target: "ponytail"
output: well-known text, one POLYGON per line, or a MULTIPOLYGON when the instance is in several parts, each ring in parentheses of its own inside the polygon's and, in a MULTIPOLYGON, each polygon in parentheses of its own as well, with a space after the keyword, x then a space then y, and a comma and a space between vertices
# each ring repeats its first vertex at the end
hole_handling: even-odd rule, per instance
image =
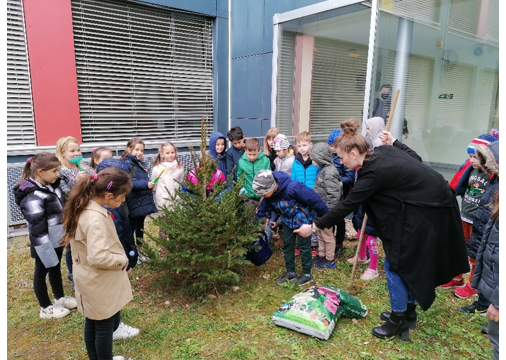
POLYGON ((46 152, 42 152, 28 159, 23 169, 21 177, 19 182, 25 180, 34 175, 37 170, 41 170, 45 171, 56 168, 60 168, 61 164, 58 158, 53 154, 46 152))
POLYGON ((116 197, 123 194, 128 194, 132 188, 132 183, 129 175, 124 171, 114 168, 106 168, 98 174, 88 175, 74 186, 64 207, 62 220, 63 226, 66 231, 64 237, 59 241, 63 245, 68 246, 70 240, 75 238, 75 234, 77 229, 80 215, 93 197, 104 197, 106 193, 111 193, 116 197))

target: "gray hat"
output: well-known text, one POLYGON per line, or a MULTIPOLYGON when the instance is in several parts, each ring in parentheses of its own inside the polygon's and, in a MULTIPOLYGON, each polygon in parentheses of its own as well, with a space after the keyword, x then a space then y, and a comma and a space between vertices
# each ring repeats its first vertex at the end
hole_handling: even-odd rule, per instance
POLYGON ((287 137, 283 134, 278 134, 273 140, 273 150, 277 151, 278 150, 282 150, 289 149, 290 145, 290 144, 287 137))
POLYGON ((256 196, 262 196, 270 192, 274 189, 276 185, 276 181, 272 173, 272 171, 268 170, 260 170, 255 176, 252 183, 252 187, 254 192, 256 196))

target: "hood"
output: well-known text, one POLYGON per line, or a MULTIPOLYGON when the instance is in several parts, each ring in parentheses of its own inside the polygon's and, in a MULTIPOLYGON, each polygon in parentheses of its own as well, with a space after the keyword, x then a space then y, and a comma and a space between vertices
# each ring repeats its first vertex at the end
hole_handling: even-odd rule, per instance
POLYGON ((29 194, 35 191, 40 189, 37 185, 29 180, 25 179, 15 186, 13 190, 14 195, 16 204, 19 206, 23 198, 29 194))
POLYGON ((475 152, 478 159, 479 159, 480 165, 487 174, 495 175, 499 176, 499 141, 498 141, 485 145, 480 144, 476 145, 475 152))
POLYGON ((333 163, 333 160, 332 153, 328 144, 322 143, 317 143, 311 147, 309 151, 311 157, 320 167, 324 167, 333 163))
POLYGON ((306 160, 303 159, 302 154, 298 153, 295 156, 296 160, 298 160, 304 168, 310 167, 309 166, 313 163, 312 162, 310 155, 306 160))
POLYGON ((385 121, 380 117, 375 117, 365 120, 366 125, 370 130, 370 135, 368 135, 373 144, 373 147, 381 146, 382 145, 382 141, 380 140, 380 136, 385 128, 385 121))
POLYGON ((284 192, 288 185, 291 181, 291 177, 287 174, 285 172, 279 171, 273 171, 272 173, 276 180, 278 184, 278 188, 272 197, 276 197, 284 192))
POLYGON ((210 154, 215 161, 218 156, 218 154, 216 151, 216 141, 221 138, 225 139, 225 147, 224 151, 220 155, 222 156, 219 158, 223 158, 225 153, 226 147, 226 137, 220 132, 215 132, 211 134, 209 142, 209 148, 210 154))
POLYGON ((98 173, 104 169, 112 167, 117 169, 122 170, 128 173, 130 172, 130 168, 128 164, 118 159, 112 158, 108 158, 106 159, 105 159, 97 166, 96 171, 98 173))

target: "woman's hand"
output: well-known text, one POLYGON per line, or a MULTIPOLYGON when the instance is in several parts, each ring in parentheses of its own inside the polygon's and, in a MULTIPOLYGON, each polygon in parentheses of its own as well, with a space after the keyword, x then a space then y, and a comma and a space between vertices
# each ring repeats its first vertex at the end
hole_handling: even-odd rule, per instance
POLYGON ((491 321, 499 322, 499 309, 495 308, 496 307, 492 304, 490 304, 487 311, 486 315, 488 319, 493 320, 491 321))
POLYGON ((308 237, 312 235, 312 226, 308 224, 304 224, 299 229, 292 231, 297 234, 298 234, 302 237, 308 237))
POLYGON ((393 144, 395 141, 396 140, 391 133, 385 130, 384 130, 380 136, 381 141, 386 145, 393 145, 393 144))

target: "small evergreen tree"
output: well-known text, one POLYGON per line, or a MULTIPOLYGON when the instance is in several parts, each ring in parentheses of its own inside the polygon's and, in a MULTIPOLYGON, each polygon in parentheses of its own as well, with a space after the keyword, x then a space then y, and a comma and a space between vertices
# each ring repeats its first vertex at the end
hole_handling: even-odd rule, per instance
POLYGON ((232 181, 233 175, 225 182, 211 185, 213 191, 209 192, 211 179, 217 168, 217 162, 206 152, 206 130, 202 119, 201 132, 201 157, 190 147, 197 183, 192 183, 185 177, 181 184, 185 190, 179 188, 171 199, 176 205, 171 210, 164 208, 159 217, 153 219, 153 224, 159 227, 160 234, 146 233, 153 243, 142 248, 150 258, 149 265, 159 271, 168 284, 178 284, 183 286, 182 290, 200 296, 211 292, 220 293, 229 286, 239 283, 241 266, 252 264, 243 258, 253 242, 259 238, 255 232, 262 228, 262 224, 255 220, 255 208, 244 205, 244 196, 240 194, 243 183, 243 177, 229 189, 225 189, 228 183, 232 181), (161 250, 165 255, 160 256, 161 250))

